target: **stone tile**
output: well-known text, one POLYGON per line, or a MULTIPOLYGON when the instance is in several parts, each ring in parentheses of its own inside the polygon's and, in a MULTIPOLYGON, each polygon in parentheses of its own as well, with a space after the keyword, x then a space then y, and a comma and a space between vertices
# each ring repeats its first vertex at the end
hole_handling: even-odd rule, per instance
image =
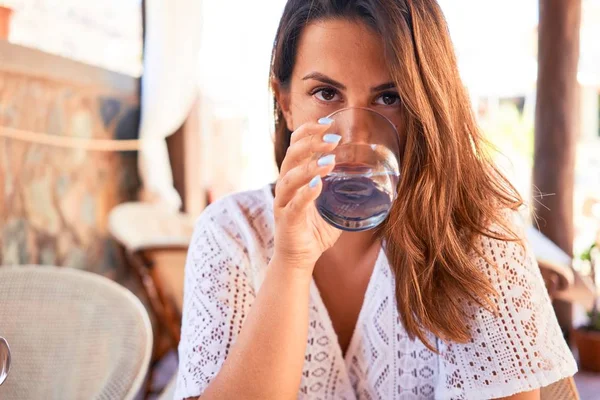
MULTIPOLYGON (((106 221, 111 208, 121 202, 133 200, 137 193, 139 181, 135 156, 59 148, 6 139, 0 139, 0 243, 1 249, 0 264, 50 263, 80 268, 115 276, 114 271, 122 269, 120 258, 114 256, 113 244, 106 230, 106 221)), ((137 126, 134 122, 139 118, 139 105, 135 98, 110 94, 98 87, 84 86, 34 77, 17 72, 0 70, 0 125, 54 135, 106 139, 121 137, 133 138, 137 136, 137 126)))
POLYGON ((121 110, 121 103, 118 99, 102 97, 99 100, 100 113, 102 120, 105 129, 109 129, 121 110))

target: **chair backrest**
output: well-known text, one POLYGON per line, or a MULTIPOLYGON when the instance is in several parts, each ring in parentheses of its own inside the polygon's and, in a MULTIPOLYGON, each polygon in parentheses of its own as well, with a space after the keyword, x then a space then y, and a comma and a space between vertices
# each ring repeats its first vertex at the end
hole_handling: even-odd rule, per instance
POLYGON ((573 269, 568 265, 565 266, 553 263, 553 262, 541 259, 538 259, 538 264, 551 299, 558 292, 567 290, 570 286, 574 284, 575 279, 573 269))
POLYGON ((541 389, 540 400, 578 400, 580 399, 573 377, 568 377, 556 382, 541 389))
POLYGON ((136 395, 146 375, 152 348, 152 331, 148 316, 141 302, 129 291, 115 282, 95 274, 68 268, 32 266, 0 267, 0 335, 4 336, 10 345, 12 356, 12 366, 8 378, 0 388, 0 398, 8 400, 41 398, 62 400, 77 399, 131 399, 136 395))
POLYGON ((191 239, 194 228, 195 220, 192 216, 182 213, 175 213, 167 211, 161 205, 139 202, 129 202, 117 205, 110 212, 108 226, 109 231, 114 238, 130 252, 148 248, 187 247, 191 239))

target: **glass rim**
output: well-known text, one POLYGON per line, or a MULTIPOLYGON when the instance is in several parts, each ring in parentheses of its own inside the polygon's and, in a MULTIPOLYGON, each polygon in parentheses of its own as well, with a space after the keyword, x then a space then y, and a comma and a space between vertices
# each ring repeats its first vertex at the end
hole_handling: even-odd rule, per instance
POLYGON ((388 122, 396 134, 397 135, 399 134, 397 129, 393 122, 387 117, 379 112, 371 108, 365 107, 346 107, 339 109, 327 115, 327 118, 331 118, 340 113, 351 110, 361 110, 373 113, 381 117, 388 122))
POLYGON ((399 163, 400 163, 401 151, 401 144, 400 135, 393 122, 389 118, 377 111, 371 108, 365 107, 345 107, 340 109, 336 110, 328 115, 327 114, 327 118, 335 117, 335 115, 343 112, 353 110, 357 110, 366 111, 374 114, 384 119, 390 125, 393 130, 394 134, 395 144, 396 150, 391 149, 399 163))

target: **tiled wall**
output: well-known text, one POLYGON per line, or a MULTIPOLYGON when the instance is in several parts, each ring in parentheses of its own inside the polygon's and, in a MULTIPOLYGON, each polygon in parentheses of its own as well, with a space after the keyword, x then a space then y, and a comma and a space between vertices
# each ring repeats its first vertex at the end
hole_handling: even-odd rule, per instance
MULTIPOLYGON (((68 149, 2 137, 0 131, 0 264, 53 264, 85 269, 113 277, 119 273, 119 262, 114 244, 109 238, 107 230, 107 215, 114 205, 135 198, 139 184, 136 168, 136 153, 94 152, 81 149, 68 149)), ((0 64, 0 130, 4 127, 75 138, 130 139, 136 137, 139 112, 136 80, 30 50, 0 47, 0 53, 12 54, 14 60, 26 58, 27 62, 16 62, 12 65, 0 64), (44 70, 59 72, 45 74, 44 70)))

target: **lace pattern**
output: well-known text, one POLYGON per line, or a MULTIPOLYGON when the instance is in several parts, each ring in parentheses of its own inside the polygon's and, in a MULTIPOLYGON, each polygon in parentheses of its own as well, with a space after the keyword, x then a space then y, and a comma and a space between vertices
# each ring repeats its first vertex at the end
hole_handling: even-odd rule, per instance
MULTIPOLYGON (((575 373, 575 362, 563 339, 536 263, 530 252, 516 244, 484 239, 481 244, 485 258, 479 258, 478 263, 500 294, 497 302, 499 314, 495 315, 474 304, 464 304, 471 318, 472 340, 467 344, 445 343, 430 335, 430 341, 438 345, 439 355, 430 351, 418 340, 411 340, 402 326, 396 307, 394 281, 385 254, 381 251, 372 275, 347 353, 343 358, 331 321, 314 282, 311 287, 309 333, 298 399, 480 399, 502 397, 544 386, 575 373), (498 264, 494 269, 485 259, 498 264)), ((184 308, 176 400, 200 395, 217 374, 238 334, 261 283, 273 250, 273 231, 272 194, 267 186, 262 190, 230 196, 209 206, 197 222, 186 265, 184 308)))
POLYGON ((445 388, 448 392, 447 398, 497 398, 547 385, 576 372, 576 365, 561 332, 536 261, 526 243, 525 248, 516 242, 504 242, 485 238, 480 243, 485 258, 479 258, 479 267, 484 271, 499 295, 494 301, 498 314, 494 314, 470 302, 464 305, 472 320, 470 327, 472 338, 468 344, 442 344, 440 349, 443 356, 441 362, 445 388), (497 269, 490 265, 486 259, 497 264, 497 269))

